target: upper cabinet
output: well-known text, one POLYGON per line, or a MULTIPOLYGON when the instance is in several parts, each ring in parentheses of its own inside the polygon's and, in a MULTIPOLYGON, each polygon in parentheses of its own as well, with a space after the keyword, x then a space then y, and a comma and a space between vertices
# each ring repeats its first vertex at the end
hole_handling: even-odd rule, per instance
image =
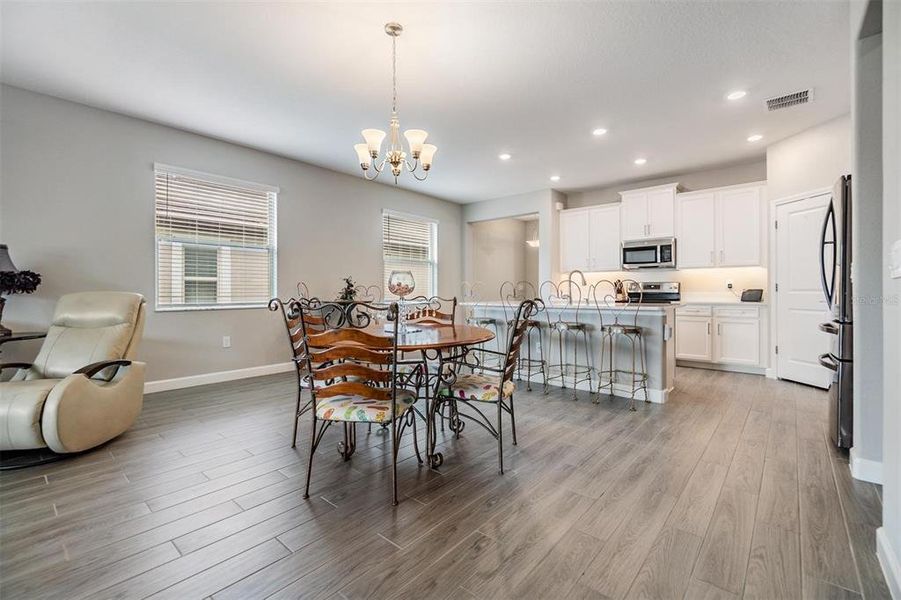
POLYGON ((620 205, 616 203, 580 209, 560 211, 559 228, 561 271, 568 272, 573 270, 590 271, 601 271, 620 270, 620 205))
POLYGON ((677 194, 676 202, 677 268, 757 266, 765 264, 765 231, 766 200, 765 183, 756 183, 677 194))
POLYGON ((678 190, 678 184, 674 183, 665 185, 628 191, 620 193, 622 199, 621 218, 622 241, 673 237, 675 233, 674 212, 675 197, 678 190))

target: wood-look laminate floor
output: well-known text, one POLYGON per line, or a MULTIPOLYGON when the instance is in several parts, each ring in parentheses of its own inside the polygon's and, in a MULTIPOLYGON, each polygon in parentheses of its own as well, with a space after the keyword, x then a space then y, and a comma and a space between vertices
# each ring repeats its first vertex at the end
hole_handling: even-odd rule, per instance
POLYGON ((605 397, 595 406, 583 392, 577 402, 562 392, 516 392, 518 446, 506 445, 507 474, 497 475, 495 440, 471 424, 458 441, 448 434, 439 438, 446 461, 438 473, 418 465, 409 443, 402 450, 399 474, 402 499, 398 508, 390 505, 390 472, 386 436, 360 429, 356 455, 345 464, 334 449, 341 430, 333 426, 316 456, 311 500, 302 500, 309 427, 302 427, 297 450, 289 448, 294 377, 288 374, 149 395, 139 422, 130 432, 102 448, 64 462, 0 474, 0 592, 3 598, 243 598, 534 598, 538 599, 703 598, 889 598, 875 555, 874 529, 880 524, 880 489, 851 479, 846 459, 833 451, 825 436, 826 394, 806 387, 755 376, 680 368, 675 392, 666 405, 642 404, 631 414, 624 400, 605 397))

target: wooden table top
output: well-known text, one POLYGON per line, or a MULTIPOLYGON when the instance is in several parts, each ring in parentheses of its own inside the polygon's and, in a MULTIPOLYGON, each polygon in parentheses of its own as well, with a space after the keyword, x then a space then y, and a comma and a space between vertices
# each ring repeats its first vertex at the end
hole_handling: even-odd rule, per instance
MULTIPOLYGON (((422 331, 411 332, 400 337, 398 341, 398 350, 408 352, 449 348, 455 347, 477 345, 494 339, 495 335, 491 330, 485 328, 463 324, 448 325, 442 325, 422 323, 410 323, 410 327, 418 328, 422 331)), ((383 323, 367 327, 363 331, 378 336, 391 337, 391 333, 385 331, 383 323)))

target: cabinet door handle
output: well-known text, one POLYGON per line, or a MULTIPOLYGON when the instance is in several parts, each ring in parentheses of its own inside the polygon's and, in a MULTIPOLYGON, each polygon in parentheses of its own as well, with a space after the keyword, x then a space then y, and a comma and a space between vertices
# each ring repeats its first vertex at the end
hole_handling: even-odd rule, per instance
POLYGON ((707 323, 707 334, 710 335, 711 331, 711 324, 709 320, 707 323))
POLYGON ((717 334, 720 335, 721 335, 721 323, 718 323, 717 330, 717 334))
POLYGON ((715 251, 710 251, 710 264, 713 265, 715 264, 715 251))

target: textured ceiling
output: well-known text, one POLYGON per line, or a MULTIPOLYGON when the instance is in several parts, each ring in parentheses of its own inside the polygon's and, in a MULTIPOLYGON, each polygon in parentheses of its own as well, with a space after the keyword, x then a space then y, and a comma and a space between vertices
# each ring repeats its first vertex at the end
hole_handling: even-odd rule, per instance
POLYGON ((365 127, 386 129, 390 110, 390 39, 382 32, 385 21, 398 20, 406 29, 398 44, 399 108, 402 128, 424 128, 439 148, 431 177, 424 184, 404 179, 402 186, 456 201, 467 202, 552 187, 563 191, 760 156, 767 144, 849 111, 848 4, 835 2, 395 3, 22 3, 2 2, 2 82, 201 133, 353 174, 360 173, 353 147, 365 127), (807 87, 817 88, 814 103, 769 114, 763 98, 807 87), (723 96, 732 89, 747 89, 748 97, 728 103, 723 96), (751 132, 766 136, 758 145, 745 142, 751 132), (610 133, 595 139, 590 131, 604 126, 610 133), (649 161, 640 169, 632 163, 639 154, 649 161), (499 152, 512 153, 512 161, 498 161, 499 152))

